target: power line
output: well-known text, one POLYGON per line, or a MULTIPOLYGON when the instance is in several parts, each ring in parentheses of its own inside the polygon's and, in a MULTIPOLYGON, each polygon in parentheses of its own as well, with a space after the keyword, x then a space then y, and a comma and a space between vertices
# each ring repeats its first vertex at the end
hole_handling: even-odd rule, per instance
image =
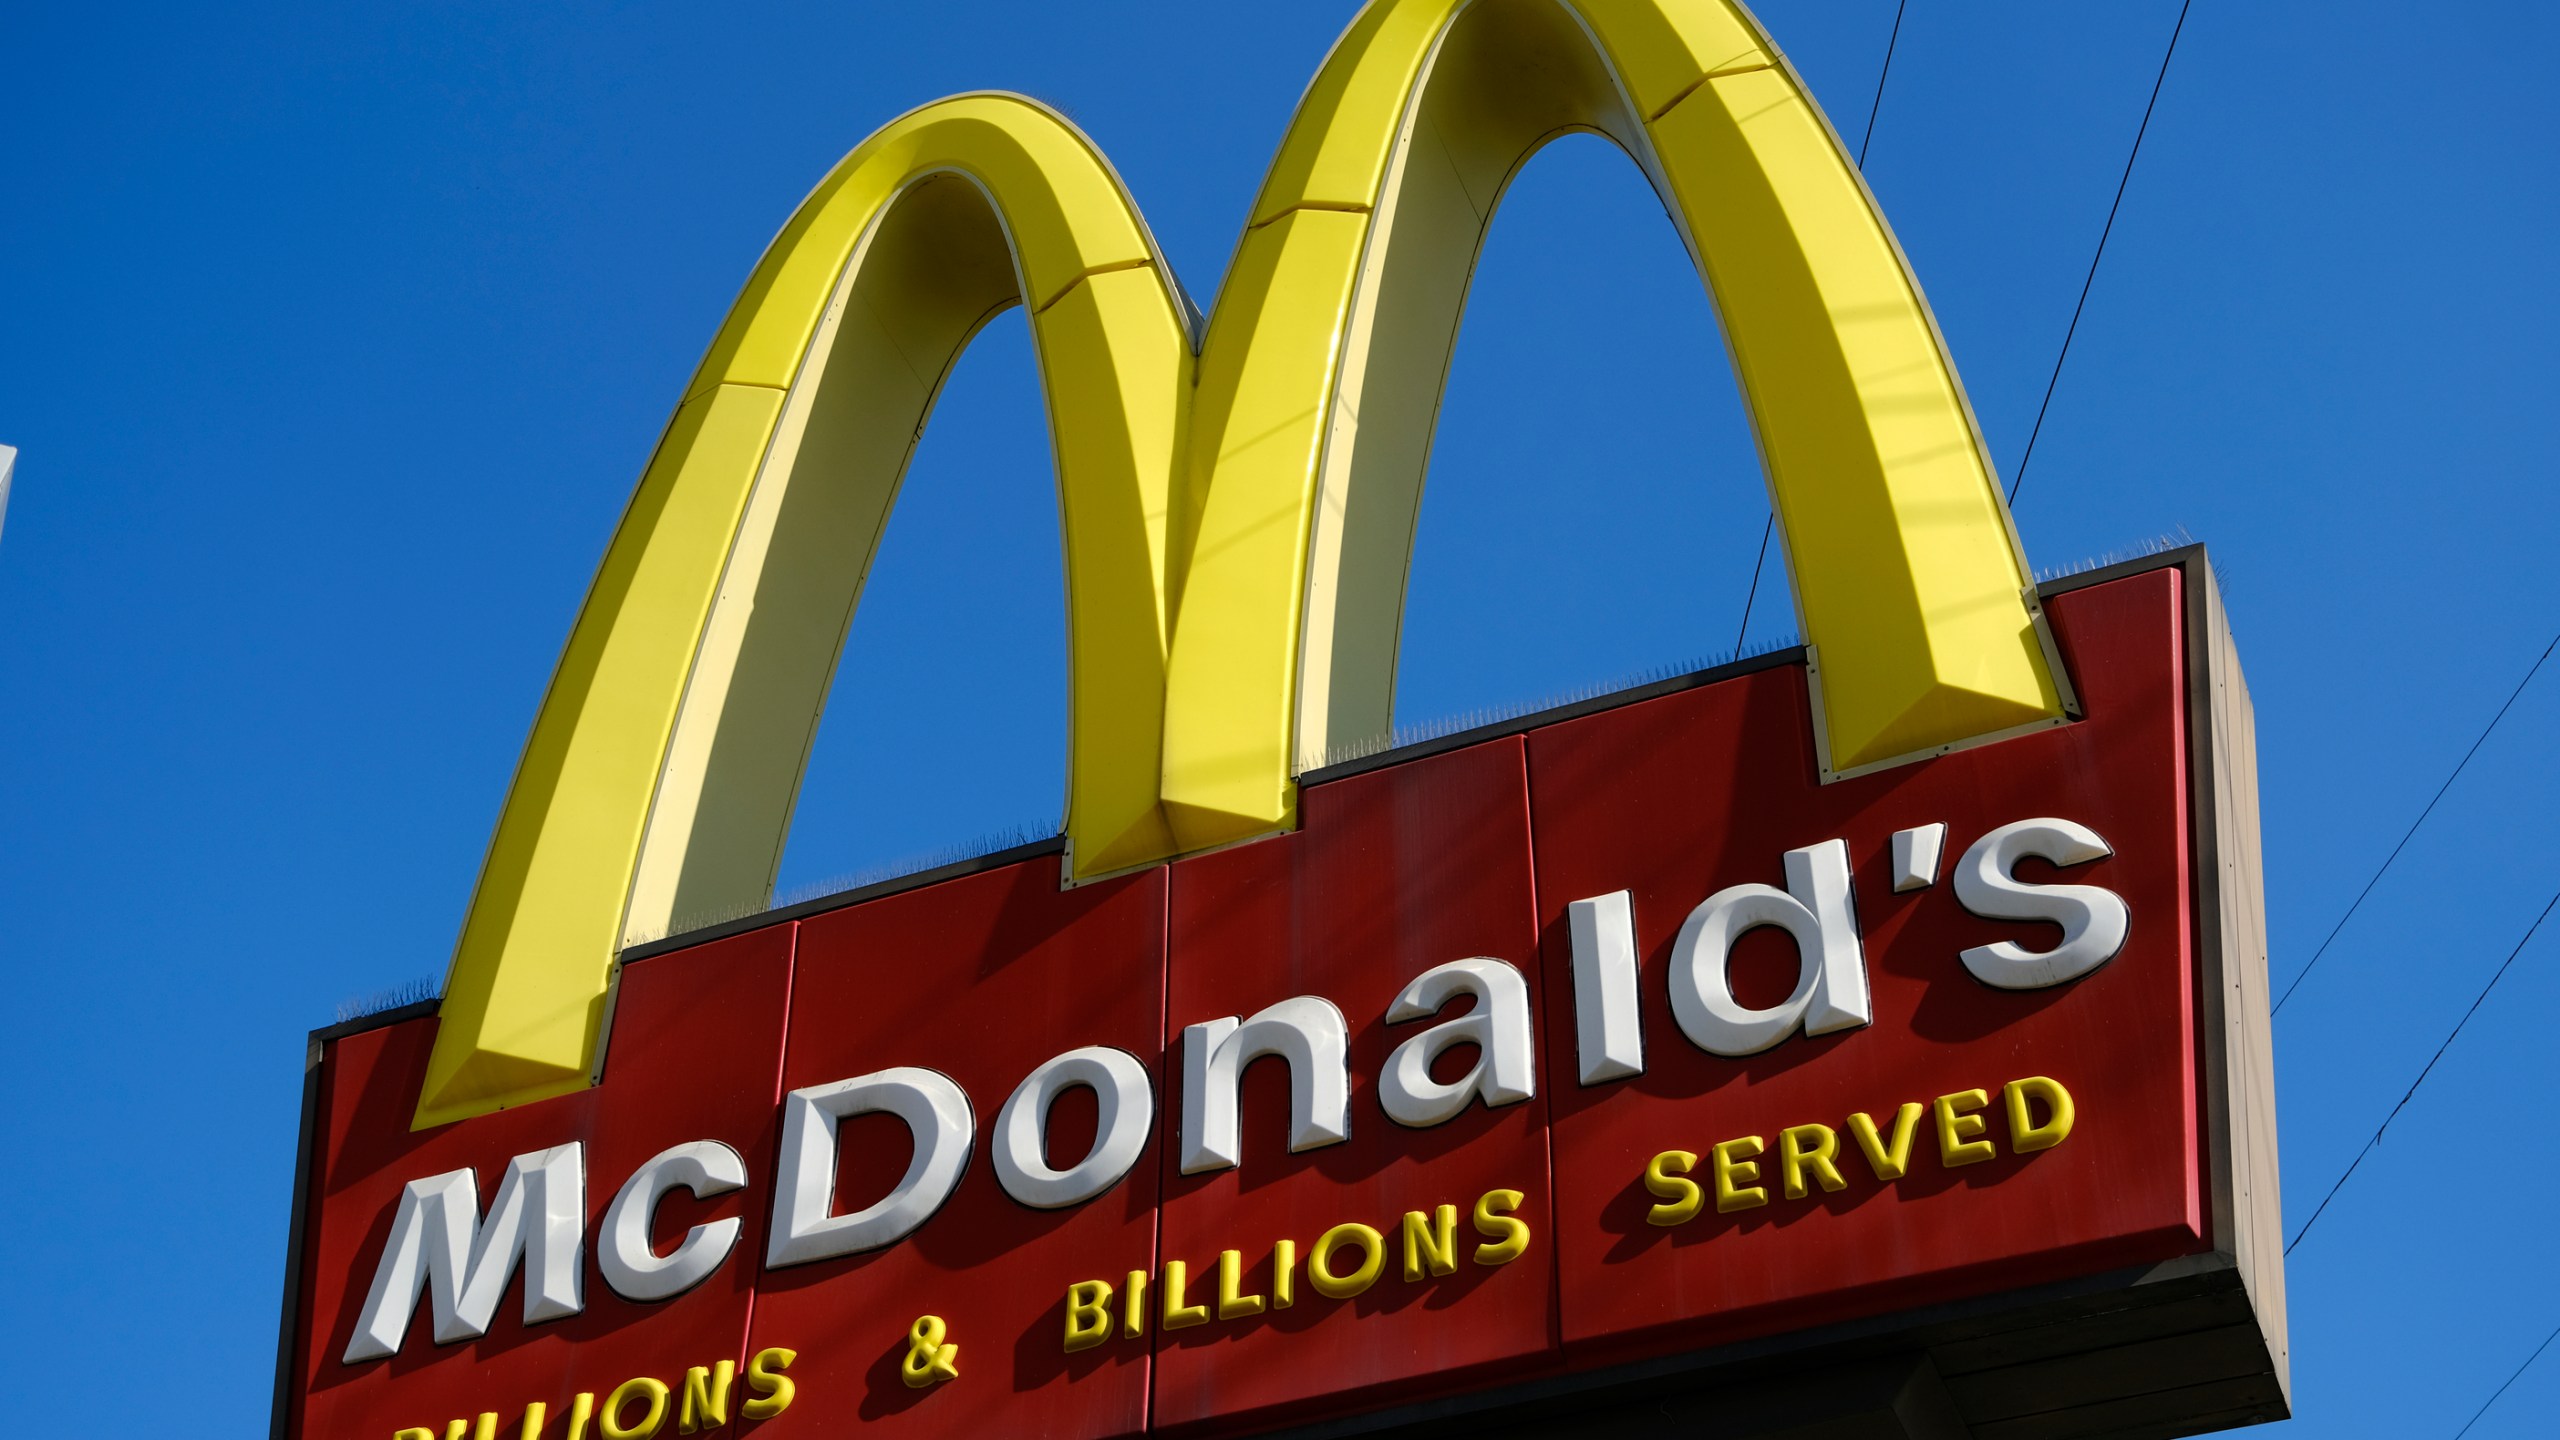
POLYGON ((1769 544, 1774 530, 1774 509, 1764 523, 1764 532, 1746 598, 1746 602, 1733 651, 1733 659, 1740 660, 1758 583, 1761 577, 1769 544))
MULTIPOLYGON (((1907 0, 1898 0, 1896 12, 1857 159, 1858 168, 1862 173, 1871 143, 1883 95, 1907 5, 1907 0)), ((1733 652, 1735 659, 1740 657, 1774 527, 1774 508, 1766 520, 1733 652)))
POLYGON ((1879 77, 1871 104, 1870 116, 1864 132, 1858 157, 1858 164, 1862 173, 1871 142, 1885 87, 1907 5, 1907 0, 1899 0, 1893 25, 1889 34, 1887 50, 1880 68, 1879 77))
POLYGON ((2382 1138, 2384 1132, 2409 1101, 2514 962, 2522 953, 2553 909, 2560 906, 2560 891, 2555 893, 2449 1034, 2347 1169, 2332 1186, 2312 1214, 2285 1247, 2284 1254, 2289 1256, 2382 1138))
POLYGON ((2371 877, 2314 954, 2278 999, 2270 1015, 2279 1013, 2294 991, 2304 982, 2337 937, 2476 754, 2556 648, 2560 648, 2560 633, 2536 660, 2431 799, 2371 877))
POLYGON ((2560 1327, 2555 1327, 2516 1370, 2500 1385, 2456 1434, 2453 1440, 2461 1440, 2488 1411, 2513 1383, 2523 1375, 2555 1340, 2560 1338, 2560 1327))
POLYGON ((2107 244, 2182 31, 2192 0, 2184 0, 2160 67, 2087 274, 2017 472, 2012 481, 2007 498, 2013 508, 2068 354, 2107 244))

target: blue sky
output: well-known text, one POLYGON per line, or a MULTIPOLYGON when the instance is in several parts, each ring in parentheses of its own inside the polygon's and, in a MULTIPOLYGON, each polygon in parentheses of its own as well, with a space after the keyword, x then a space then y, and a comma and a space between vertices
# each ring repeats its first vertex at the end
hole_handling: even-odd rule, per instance
MULTIPOLYGON (((0 1371, 11 1394, 62 1397, 74 1357, 116 1357, 114 1383, 79 1382, 79 1423, 102 1435, 264 1427, 304 1034, 349 999, 441 973, 518 748, 608 532, 691 367, 772 231, 840 153, 907 106, 964 88, 1013 87, 1059 104, 1101 141, 1195 295, 1211 297, 1271 146, 1350 6, 952 4, 776 7, 754 15, 636 7, 10 7, 0 30, 0 442, 23 447, 0 549, 0 952, 15 999, 0 1027, 1 1141, 24 1161, 0 1292, 0 1371)), ((2275 974, 2292 977, 2560 623, 2548 414, 2560 320, 2548 68, 2560 21, 2544 7, 2203 4, 2192 15, 2017 508, 2031 561, 2059 568, 2181 528, 2213 547, 2258 706, 2275 974)), ((1596 141, 1573 140, 1526 170, 1491 238, 1456 359, 1417 546, 1398 719, 1516 703, 1731 648, 1766 505, 1706 297, 1634 167, 1596 141)), ((968 354, 927 436, 847 650, 785 866, 788 889, 1058 815, 1064 687, 1054 502, 1025 331, 1012 316, 968 354)), ((2559 1082, 2560 933, 2526 953, 2290 1264, 2297 1430, 2307 1435, 2448 1435, 2560 1318, 2560 1140, 2524 1102, 2559 1082)), ((1940 319, 2004 475, 2014 472, 2177 7, 1920 3, 1907 17, 1866 169, 1940 319)), ((2287 1209, 2300 1224, 2560 881, 2560 672, 2525 695, 2277 1024, 2287 1209)), ((1770 2, 1760 13, 1853 145, 1868 116, 1893 4, 1770 2)), ((2560 1356, 2546 1356, 2472 1434, 2538 1435, 2560 1399, 2560 1356)), ((1793 628, 1781 584, 1763 587, 1753 641, 1793 628)))

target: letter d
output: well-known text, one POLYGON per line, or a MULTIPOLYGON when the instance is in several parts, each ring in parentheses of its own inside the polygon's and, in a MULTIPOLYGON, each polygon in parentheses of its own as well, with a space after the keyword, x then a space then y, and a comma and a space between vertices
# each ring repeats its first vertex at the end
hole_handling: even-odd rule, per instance
POLYGON ((1684 1035, 1703 1050, 1728 1057, 1750 1056, 1774 1046, 1800 1027, 1810 1036, 1870 1025, 1872 1010, 1854 904, 1846 844, 1836 839, 1785 853, 1786 891, 1762 884, 1739 884, 1711 895, 1691 912, 1672 949, 1669 984, 1673 1015, 1684 1035), (1799 982, 1787 1000, 1765 1011, 1743 1007, 1732 994, 1729 972, 1731 946, 1746 932, 1762 925, 1784 929, 1794 938, 1801 958, 1799 982))

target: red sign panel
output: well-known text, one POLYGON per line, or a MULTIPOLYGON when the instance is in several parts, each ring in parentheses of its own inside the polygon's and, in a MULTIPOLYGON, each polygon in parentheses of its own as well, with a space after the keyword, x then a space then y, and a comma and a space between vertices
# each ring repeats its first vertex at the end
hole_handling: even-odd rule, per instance
MULTIPOLYGON (((2052 601, 2052 616, 2089 717, 2082 723, 1827 787, 1815 783, 1803 684, 1793 670, 1775 670, 1548 727, 1528 737, 1549 984, 1569 978, 1568 901, 1626 889, 1646 977, 1665 975, 1682 918, 1710 894, 1742 882, 1780 883, 1780 853, 1835 838, 1847 842, 1874 1022, 1731 1060, 1686 1044, 1667 1007, 1644 995, 1644 1076, 1591 1088, 1561 1083, 1551 1091, 1561 1270, 1610 1282, 1565 1286, 1560 1326, 1568 1351, 1595 1357, 1702 1343, 1885 1309, 1992 1284, 2005 1287, 2181 1253, 2203 1241, 2201 1212, 2177 575, 2165 571, 2052 601), (1999 990, 1968 974, 1961 953, 2008 938, 2046 949, 2056 929, 1970 915, 1946 882, 1897 891, 1891 837, 1908 828, 1947 823, 1946 864, 1991 826, 2050 814, 2093 829, 2115 853, 2059 872, 2041 859, 2019 866, 2019 878, 2104 887, 2131 910, 2123 950, 2091 973, 2049 989, 1999 990), (1754 1138, 1757 1203, 1662 1228, 1645 1222, 1655 1196, 1631 1181, 1656 1153, 1754 1138), (2058 1081, 2074 1101, 2073 1134, 2051 1149, 2020 1153, 2007 1134, 2003 1087, 2026 1076, 2058 1081), (1829 1171, 1797 1164, 1798 1196, 1789 1196, 1782 1136, 1805 1124, 1828 1128, 1797 1142, 1833 1146, 1829 1171), (1980 1138, 1941 1141, 1940 1098, 1980 1090, 1980 1138), (1901 1162, 1871 1163, 1850 1117, 1866 1115, 1890 1154, 1905 1106, 1921 1106, 1901 1162)), ((1735 989, 1771 1004, 1795 983, 1796 954, 1784 930, 1765 926, 1734 946, 1735 989)), ((1561 1070, 1573 1028, 1550 1022, 1547 1042, 1561 1070)))
POLYGON ((2086 718, 1864 777, 1819 784, 1804 671, 1780 663, 1307 786, 1299 832, 1066 891, 1045 855, 635 961, 622 974, 603 1082, 591 1091, 421 1133, 408 1130, 435 1022, 423 1016, 328 1040, 318 1074, 283 1417, 298 1436, 640 1436, 721 1429, 1080 1437, 1244 1433, 1470 1394, 1525 1395, 1643 1361, 2213 1251, 2217 1221, 2190 769, 2190 596, 2173 566, 2052 597, 2047 610, 2086 718))
POLYGON ((762 1281, 750 1260, 763 1250, 784 1022, 793 980, 791 934, 761 931, 705 946, 689 965, 635 966, 625 975, 616 1010, 613 1052, 601 1085, 580 1094, 425 1132, 410 1129, 434 1024, 412 1021, 335 1040, 319 1073, 320 1112, 309 1172, 300 1304, 299 1436, 382 1436, 417 1427, 443 1440, 450 1420, 503 1411, 512 1437, 530 1404, 544 1404, 551 1435, 564 1434, 580 1392, 602 1399, 633 1376, 681 1378, 688 1368, 738 1362, 762 1281), (739 1233, 729 1262, 683 1294, 659 1302, 627 1302, 586 1263, 576 1268, 582 1313, 527 1325, 524 1266, 519 1262, 476 1339, 436 1343, 433 1294, 416 1299, 402 1341, 387 1360, 345 1362, 411 1182, 466 1169, 482 1206, 489 1206, 514 1157, 576 1144, 591 1178, 588 1235, 599 1232, 612 1186, 666 1148, 707 1139, 729 1146, 758 1183, 701 1201, 679 1190, 653 1216, 652 1248, 664 1253, 694 1226, 734 1223, 739 1233))
MULTIPOLYGON (((1035 1210, 1005 1195, 981 1155, 973 1155, 952 1195, 908 1240, 876 1250, 774 1270, 760 1284, 751 1346, 794 1348, 799 1402, 786 1416, 805 1432, 900 1435, 1003 1434, 1093 1438, 1138 1432, 1147 1417, 1148 1354, 1144 1344, 1065 1353, 1059 1340, 1061 1300, 1069 1281, 1151 1267, 1156 1249, 1155 1134, 1144 1157, 1115 1189, 1080 1207, 1035 1210), (911 1321, 928 1314, 943 1317, 963 1375, 1004 1374, 1006 1383, 907 1387, 901 1375, 911 1321)), ((1070 1046, 1106 1045, 1153 1062, 1162 1049, 1165 880, 1163 871, 1061 893, 1053 866, 1027 864, 944 883, 800 922, 785 1088, 796 1088, 906 1065, 946 1073, 975 1101, 981 1130, 991 1128, 995 1107, 1032 1068, 1070 1046)), ((843 1124, 836 1210, 855 1214, 897 1186, 916 1148, 897 1117, 873 1112, 843 1124)), ((1093 1090, 1071 1089, 1052 1110, 1048 1149, 1061 1159, 1084 1153, 1093 1138, 1093 1090)))
MULTIPOLYGON (((1164 1255, 1203 1275, 1226 1248, 1248 1257, 1247 1284, 1265 1293, 1275 1279, 1274 1241, 1294 1240, 1302 1267, 1315 1263, 1314 1245, 1339 1225, 1365 1225, 1379 1236, 1379 1278, 1339 1299, 1298 1278, 1292 1306, 1168 1333, 1157 1342, 1155 1417, 1165 1428, 1342 1404, 1554 1367, 1553 1268, 1536 1255, 1495 1267, 1458 1259, 1445 1274, 1405 1275, 1402 1217, 1454 1206, 1456 1245, 1473 1250, 1472 1206, 1489 1191, 1518 1191, 1517 1212, 1536 1235, 1550 1228, 1546 1109, 1534 1100, 1494 1108, 1472 1103, 1442 1125, 1408 1129, 1379 1108, 1375 1090, 1389 1053, 1421 1024, 1381 1022, 1410 978, 1444 961, 1479 956, 1516 959, 1535 1006, 1536 911, 1523 742, 1514 737, 1308 790, 1301 832, 1174 866, 1170 997, 1174 1021, 1253 1013, 1296 996, 1324 996, 1349 1020, 1349 1139, 1290 1154, 1291 1075, 1264 1063, 1242 1088, 1239 1167, 1165 1178, 1164 1255)), ((1355 1230, 1324 1256, 1328 1274, 1356 1274, 1369 1242, 1355 1230)), ((1456 1070, 1470 1057, 1451 1053, 1439 1065, 1456 1070)))

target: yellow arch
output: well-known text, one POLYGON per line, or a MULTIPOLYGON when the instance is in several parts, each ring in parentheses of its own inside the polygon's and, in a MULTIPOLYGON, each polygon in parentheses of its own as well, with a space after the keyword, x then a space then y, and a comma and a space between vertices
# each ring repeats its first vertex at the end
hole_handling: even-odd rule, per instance
POLYGON ((596 1067, 617 949, 686 917, 756 909, 767 900, 798 777, 869 556, 941 377, 974 330, 1009 303, 1029 306, 1053 431, 1066 544, 1072 688, 1067 826, 1073 875, 1089 879, 1292 824, 1295 756, 1385 729, 1412 524, 1447 357, 1480 238, 1507 178, 1541 143, 1570 129, 1609 134, 1651 175, 1716 297, 1759 438, 1814 660, 1826 768, 1843 773, 2060 718, 2065 701, 2038 637, 2024 566, 1980 440, 1917 286, 1835 137, 1754 21, 1727 0, 1377 0, 1352 24, 1310 87, 1257 201, 1205 338, 1116 177, 1071 125, 1019 96, 962 96, 901 117, 856 149, 803 205, 755 271, 646 470, 546 697, 458 945, 417 1124, 433 1124, 584 1087, 596 1067))
POLYGON ((1187 460, 1198 526, 1171 655, 1165 794, 1185 848, 1213 845, 1291 822, 1290 760, 1387 731, 1406 563, 1441 385, 1477 248, 1507 179, 1543 143, 1571 130, 1614 139, 1649 175, 1718 301, 1789 551, 1799 619, 1815 654, 1826 770, 1844 774, 2061 717, 2065 701, 2036 630, 2029 579, 1984 447, 1922 295, 1855 169, 1797 78, 1742 7, 1717 0, 1390 0, 1363 11, 1313 82, 1265 183, 1210 327, 1187 460))
POLYGON ((858 147, 812 194, 765 255, 696 374, 613 540, 535 725, 461 934, 418 1114, 421 1127, 586 1087, 596 1066, 616 951, 690 917, 749 911, 765 904, 837 650, 911 450, 947 368, 984 321, 1015 302, 1030 308, 1057 456, 1066 557, 1071 669, 1070 825, 1096 854, 1123 864, 1161 856, 1170 844, 1156 804, 1161 732, 1167 493, 1189 367, 1189 311, 1116 177, 1084 138, 1055 114, 1017 96, 976 95, 939 102, 895 121, 858 147))

